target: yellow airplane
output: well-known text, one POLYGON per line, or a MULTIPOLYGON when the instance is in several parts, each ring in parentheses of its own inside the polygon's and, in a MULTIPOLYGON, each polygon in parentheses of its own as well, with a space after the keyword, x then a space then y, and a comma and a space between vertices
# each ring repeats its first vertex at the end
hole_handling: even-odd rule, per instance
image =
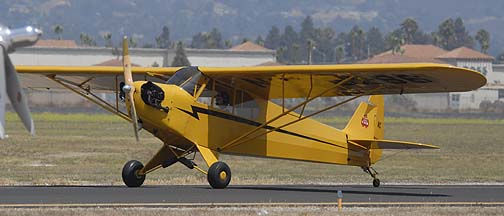
POLYGON ((123 182, 129 187, 140 187, 148 174, 160 168, 165 168, 179 162, 206 175, 211 188, 226 188, 231 180, 231 170, 225 162, 219 160, 220 154, 228 154, 285 159, 352 166, 360 167, 373 178, 373 186, 378 187, 380 182, 372 165, 379 161, 384 149, 433 149, 437 146, 384 139, 384 94, 430 93, 474 90, 486 84, 486 78, 478 72, 448 65, 424 63, 412 64, 388 64, 314 65, 244 67, 225 68, 207 67, 155 68, 131 67, 126 38, 123 42, 123 67, 16 66, 24 87, 36 88, 66 88, 92 101, 111 112, 133 123, 135 136, 138 142, 138 130, 146 130, 164 143, 159 150, 145 165, 135 159, 126 163, 122 171, 123 182), (345 128, 340 130, 316 121, 311 117, 364 96, 370 96, 367 102, 361 102, 345 128), (343 100, 309 114, 305 112, 307 105, 319 97, 344 97, 343 100), (95 93, 102 91, 115 92, 116 96, 115 104, 100 99, 95 93), (194 163, 190 155, 200 153, 208 169, 194 163), (288 107, 285 101, 294 98, 300 100, 299 104, 288 107), (125 100, 127 111, 120 111, 120 100, 125 100))

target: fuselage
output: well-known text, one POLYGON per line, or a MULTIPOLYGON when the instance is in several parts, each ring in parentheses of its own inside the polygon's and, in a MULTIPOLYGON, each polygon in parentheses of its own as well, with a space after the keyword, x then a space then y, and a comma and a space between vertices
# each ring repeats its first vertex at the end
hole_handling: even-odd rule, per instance
POLYGON ((281 128, 281 126, 301 118, 296 113, 292 112, 265 126, 258 129, 261 125, 283 113, 285 109, 270 101, 255 97, 246 102, 246 109, 233 102, 232 107, 227 109, 214 104, 215 96, 208 97, 206 102, 200 97, 195 97, 192 92, 177 85, 138 81, 133 83, 135 88, 134 96, 135 106, 143 128, 151 133, 165 143, 185 149, 189 148, 193 145, 203 146, 221 153, 297 160, 326 163, 360 166, 370 166, 370 151, 354 147, 347 142, 348 135, 342 131, 309 118, 281 128), (236 141, 236 139, 252 130, 256 131, 236 141), (233 141, 232 145, 226 145, 233 141))

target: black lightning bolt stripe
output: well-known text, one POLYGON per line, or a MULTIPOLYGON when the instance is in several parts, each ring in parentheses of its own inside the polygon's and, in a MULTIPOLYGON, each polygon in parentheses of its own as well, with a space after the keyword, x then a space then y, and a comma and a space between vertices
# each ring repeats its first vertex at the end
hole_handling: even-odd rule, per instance
MULTIPOLYGON (((262 123, 261 123, 240 117, 233 115, 221 112, 211 110, 199 107, 193 106, 191 106, 192 112, 182 109, 177 107, 179 110, 189 115, 198 120, 199 120, 199 116, 198 113, 205 114, 229 120, 246 124, 258 127, 262 125, 262 123)), ((336 144, 321 140, 311 137, 296 133, 280 129, 275 130, 275 127, 267 126, 263 128, 270 130, 274 130, 278 132, 294 136, 311 140, 330 145, 346 149, 348 149, 347 147, 341 146, 336 144)))

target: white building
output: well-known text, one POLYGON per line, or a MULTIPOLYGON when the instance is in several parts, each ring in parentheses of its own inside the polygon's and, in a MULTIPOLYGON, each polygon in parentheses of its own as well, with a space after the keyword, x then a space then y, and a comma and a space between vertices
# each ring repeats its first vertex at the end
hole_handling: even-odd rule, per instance
MULTIPOLYGON (((12 60, 15 65, 48 65, 71 66, 87 66, 99 64, 114 58, 118 58, 120 51, 112 48, 98 47, 79 47, 72 41, 60 41, 56 40, 48 41, 43 40, 32 47, 23 48, 10 55, 12 60), (119 54, 113 54, 114 52, 119 54)), ((238 66, 251 66, 263 64, 269 62, 276 62, 275 51, 248 42, 226 50, 214 49, 186 49, 186 54, 192 66, 198 66, 227 67, 238 66)), ((162 66, 169 66, 173 60, 176 51, 172 49, 156 49, 130 48, 130 54, 132 62, 141 66, 149 67, 155 64, 162 66)))

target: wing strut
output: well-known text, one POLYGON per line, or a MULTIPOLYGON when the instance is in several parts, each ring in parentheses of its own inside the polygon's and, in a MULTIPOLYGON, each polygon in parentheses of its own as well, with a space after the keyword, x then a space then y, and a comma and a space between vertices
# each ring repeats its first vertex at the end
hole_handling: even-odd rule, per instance
MULTIPOLYGON (((116 96, 116 101, 116 107, 115 107, 99 97, 93 93, 92 93, 90 89, 86 89, 81 86, 77 84, 74 84, 65 80, 58 78, 57 79, 55 75, 48 75, 47 77, 57 83, 75 93, 96 104, 106 110, 130 122, 132 122, 131 118, 123 112, 119 110, 118 97, 116 96), (69 85, 72 85, 76 87, 76 88, 74 88, 69 85), (76 89, 80 89, 80 91, 76 89)), ((117 85, 116 88, 116 94, 117 95, 118 94, 117 85)))
MULTIPOLYGON (((250 139, 244 140, 244 139, 262 128, 266 127, 273 122, 288 114, 292 112, 298 108, 304 106, 308 103, 317 98, 334 89, 339 87, 345 83, 353 79, 353 76, 350 76, 345 79, 339 82, 334 86, 312 97, 307 98, 305 101, 295 106, 288 110, 269 120, 265 123, 238 137, 232 140, 216 150, 222 151, 230 148, 237 145, 255 138, 259 136, 256 136, 255 136, 250 139)), ((369 94, 378 89, 382 87, 381 86, 368 92, 363 93, 358 95, 339 103, 332 106, 326 108, 317 112, 288 123, 279 127, 273 127, 275 128, 259 135, 260 136, 277 130, 315 115, 328 110, 334 108, 357 98, 364 95, 369 94)))

